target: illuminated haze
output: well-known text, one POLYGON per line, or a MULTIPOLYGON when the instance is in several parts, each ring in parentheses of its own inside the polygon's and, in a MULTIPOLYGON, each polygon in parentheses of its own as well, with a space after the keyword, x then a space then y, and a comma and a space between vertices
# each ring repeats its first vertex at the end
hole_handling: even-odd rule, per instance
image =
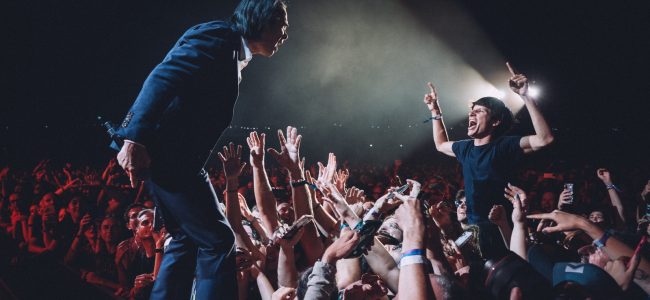
POLYGON ((430 115, 422 101, 423 95, 427 92, 426 81, 432 81, 437 88, 446 123, 452 139, 466 138, 466 120, 469 101, 484 96, 499 96, 498 89, 506 92, 506 101, 514 111, 518 108, 506 86, 507 72, 504 61, 470 18, 449 2, 418 5, 385 0, 337 1, 293 1, 289 8, 289 38, 271 60, 257 56, 243 72, 240 95, 233 119, 234 128, 228 131, 222 143, 227 139, 240 139, 247 130, 240 130, 239 125, 269 133, 267 147, 277 147, 276 129, 289 125, 303 127, 299 132, 304 133, 303 152, 312 162, 326 159, 326 153, 333 150, 341 159, 385 161, 406 157, 420 145, 431 142, 431 124, 422 122, 430 115))

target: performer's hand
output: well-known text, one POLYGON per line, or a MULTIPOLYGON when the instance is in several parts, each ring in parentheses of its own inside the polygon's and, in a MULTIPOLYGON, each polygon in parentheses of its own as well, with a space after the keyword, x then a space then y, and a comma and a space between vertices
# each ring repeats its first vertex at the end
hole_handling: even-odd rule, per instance
POLYGON ((512 90, 517 94, 521 96, 527 96, 528 90, 528 81, 526 77, 522 74, 518 74, 516 73, 508 62, 506 62, 506 64, 512 76, 509 80, 509 85, 512 90))
POLYGON ((151 162, 147 151, 145 147, 128 140, 125 140, 124 144, 117 156, 118 162, 128 175, 133 189, 139 182, 145 179, 146 174, 151 162))
POLYGON ((438 102, 437 92, 435 88, 431 82, 426 83, 431 91, 429 93, 424 95, 424 102, 427 106, 430 111, 435 114, 437 115, 441 114, 440 109, 438 102))
POLYGON ((242 146, 238 145, 236 151, 232 142, 230 142, 228 147, 224 146, 223 148, 223 152, 219 152, 218 156, 221 161, 223 165, 224 176, 228 179, 235 179, 239 177, 242 172, 244 167, 247 166, 245 162, 241 163, 241 154, 242 146))
POLYGON ((279 152, 275 149, 269 147, 268 151, 278 162, 281 166, 285 168, 292 174, 298 174, 302 173, 300 166, 300 161, 301 161, 299 152, 302 136, 297 134, 297 129, 288 125, 287 130, 287 136, 286 138, 281 130, 278 130, 278 137, 282 151, 279 152))
POLYGON ((252 131, 247 138, 247 143, 249 147, 250 151, 250 162, 252 167, 260 169, 260 168, 264 168, 264 161, 265 133, 258 135, 256 131, 252 131))

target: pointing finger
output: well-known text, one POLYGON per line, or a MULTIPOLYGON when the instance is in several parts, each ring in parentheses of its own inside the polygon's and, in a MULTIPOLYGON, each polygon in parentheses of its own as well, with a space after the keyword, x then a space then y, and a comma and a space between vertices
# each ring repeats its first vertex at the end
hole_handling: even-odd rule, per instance
POLYGON ((512 76, 513 74, 513 76, 517 75, 513 69, 509 62, 506 62, 506 65, 508 69, 512 76))
POLYGON ((434 94, 436 93, 435 88, 431 82, 428 82, 427 84, 430 90, 430 93, 434 94))

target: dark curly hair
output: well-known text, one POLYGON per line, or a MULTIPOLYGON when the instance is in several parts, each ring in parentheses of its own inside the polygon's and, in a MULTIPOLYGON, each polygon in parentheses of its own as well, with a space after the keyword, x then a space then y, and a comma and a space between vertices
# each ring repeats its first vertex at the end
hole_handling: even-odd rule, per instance
POLYGON ((495 129, 493 133, 493 137, 499 137, 503 135, 510 130, 514 122, 514 118, 512 113, 509 108, 505 106, 504 102, 499 99, 492 97, 483 97, 471 103, 471 107, 472 109, 477 105, 483 106, 489 109, 489 115, 490 121, 500 121, 499 125, 495 129))

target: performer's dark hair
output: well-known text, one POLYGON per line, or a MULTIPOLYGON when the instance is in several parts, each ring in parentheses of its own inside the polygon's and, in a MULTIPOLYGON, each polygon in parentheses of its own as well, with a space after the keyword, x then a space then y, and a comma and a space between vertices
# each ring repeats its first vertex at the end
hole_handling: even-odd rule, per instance
POLYGON ((236 8, 232 17, 232 21, 237 31, 241 33, 246 39, 254 39, 259 38, 263 29, 278 18, 283 17, 283 9, 286 9, 286 2, 283 0, 242 0, 236 8))
POLYGON ((509 130, 510 130, 514 122, 514 118, 512 113, 508 107, 499 99, 492 97, 483 97, 471 103, 471 108, 473 109, 475 105, 483 106, 489 109, 489 115, 490 121, 495 121, 497 120, 501 122, 495 129, 493 133, 493 137, 497 137, 501 136, 509 130))

